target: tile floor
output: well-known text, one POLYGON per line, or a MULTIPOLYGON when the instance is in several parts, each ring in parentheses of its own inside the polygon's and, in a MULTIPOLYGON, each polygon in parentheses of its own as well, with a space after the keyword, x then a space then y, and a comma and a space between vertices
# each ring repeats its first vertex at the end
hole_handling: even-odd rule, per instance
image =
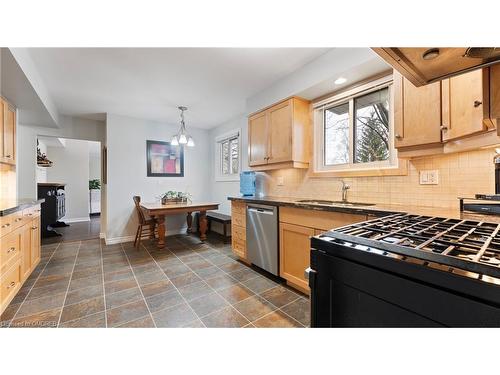
POLYGON ((84 222, 80 222, 70 223, 68 227, 59 227, 55 228, 56 231, 62 234, 62 237, 52 237, 43 239, 43 244, 59 243, 61 240, 67 242, 72 241, 85 240, 99 238, 100 230, 100 216, 91 216, 89 221, 84 222))
POLYGON ((264 276, 232 258, 230 246, 224 244, 217 238, 211 238, 203 244, 194 236, 179 235, 167 237, 167 247, 159 251, 152 242, 144 241, 139 251, 130 243, 119 244, 107 246, 99 239, 70 242, 63 242, 43 245, 41 263, 26 282, 18 294, 0 318, 0 326, 5 327, 307 327, 309 323, 309 301, 306 297, 264 276))

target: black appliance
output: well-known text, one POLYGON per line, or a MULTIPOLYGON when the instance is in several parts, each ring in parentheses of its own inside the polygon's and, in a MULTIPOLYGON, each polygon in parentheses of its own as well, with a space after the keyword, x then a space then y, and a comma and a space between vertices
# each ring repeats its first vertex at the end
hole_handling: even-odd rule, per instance
POLYGON ((312 238, 309 277, 311 292, 311 327, 500 327, 500 225, 486 222, 413 215, 399 213, 365 222, 346 226, 312 238))
POLYGON ((45 202, 41 204, 41 223, 42 227, 41 236, 45 237, 62 236, 53 228, 58 227, 69 226, 69 225, 58 220, 65 216, 65 191, 64 193, 65 184, 55 183, 38 183, 38 199, 45 199, 45 202))
POLYGON ((500 215, 500 194, 494 194, 490 195, 486 194, 476 194, 474 198, 470 198, 462 197, 459 198, 461 212, 472 212, 484 214, 500 215))

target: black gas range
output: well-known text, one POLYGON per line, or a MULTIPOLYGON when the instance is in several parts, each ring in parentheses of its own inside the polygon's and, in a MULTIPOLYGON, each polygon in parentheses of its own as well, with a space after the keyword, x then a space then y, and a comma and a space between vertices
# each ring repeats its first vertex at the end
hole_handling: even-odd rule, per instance
POLYGON ((342 227, 311 239, 311 270, 308 275, 311 289, 311 327, 437 327, 441 326, 464 327, 500 327, 500 225, 486 222, 403 214, 394 214, 385 217, 342 227))

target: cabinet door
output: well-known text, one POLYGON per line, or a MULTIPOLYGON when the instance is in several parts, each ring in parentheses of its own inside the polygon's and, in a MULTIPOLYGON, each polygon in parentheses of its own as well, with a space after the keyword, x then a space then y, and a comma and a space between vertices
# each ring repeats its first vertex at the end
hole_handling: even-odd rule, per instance
POLYGON ((32 241, 33 241, 31 225, 32 224, 28 223, 21 228, 22 234, 21 233, 22 238, 21 251, 21 259, 22 281, 26 280, 30 274, 32 269, 32 255, 33 245, 32 241))
POLYGON ((394 70, 394 126, 395 148, 423 145, 437 143, 441 143, 441 83, 439 82, 420 87, 416 87, 399 73, 394 70))
POLYGON ((41 243, 40 220, 40 216, 32 220, 31 231, 31 268, 33 269, 39 262, 41 258, 41 243))
POLYGON ((309 289, 308 282, 304 275, 304 270, 310 266, 310 237, 315 234, 315 230, 311 228, 285 223, 280 223, 280 276, 306 291, 309 289))
POLYGON ((291 161, 292 157, 292 101, 288 100, 273 107, 268 110, 269 132, 269 155, 268 163, 277 163, 291 161))
POLYGON ((6 104, 0 97, 0 161, 4 161, 4 137, 5 131, 4 133, 5 125, 5 121, 4 112, 5 114, 4 105, 6 105, 6 104))
POLYGON ((252 166, 267 164, 268 148, 268 128, 267 111, 264 111, 249 118, 248 128, 249 136, 249 165, 252 166))
POLYGON ((480 69, 471 72, 453 77, 442 81, 442 121, 445 128, 443 132, 443 140, 450 140, 486 131, 485 119, 489 118, 489 111, 488 94, 489 86, 487 76, 489 71, 480 69))
POLYGON ((3 138, 3 161, 10 163, 15 163, 15 122, 16 124, 15 115, 15 109, 8 104, 9 103, 4 102, 4 115, 3 138))

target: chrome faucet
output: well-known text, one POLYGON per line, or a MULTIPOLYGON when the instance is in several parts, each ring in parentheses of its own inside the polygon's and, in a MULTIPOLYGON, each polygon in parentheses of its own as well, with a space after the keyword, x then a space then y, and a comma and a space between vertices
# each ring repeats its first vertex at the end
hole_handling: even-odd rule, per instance
POLYGON ((344 180, 340 180, 342 184, 342 202, 345 203, 347 202, 347 192, 350 188, 350 184, 349 186, 344 180))

